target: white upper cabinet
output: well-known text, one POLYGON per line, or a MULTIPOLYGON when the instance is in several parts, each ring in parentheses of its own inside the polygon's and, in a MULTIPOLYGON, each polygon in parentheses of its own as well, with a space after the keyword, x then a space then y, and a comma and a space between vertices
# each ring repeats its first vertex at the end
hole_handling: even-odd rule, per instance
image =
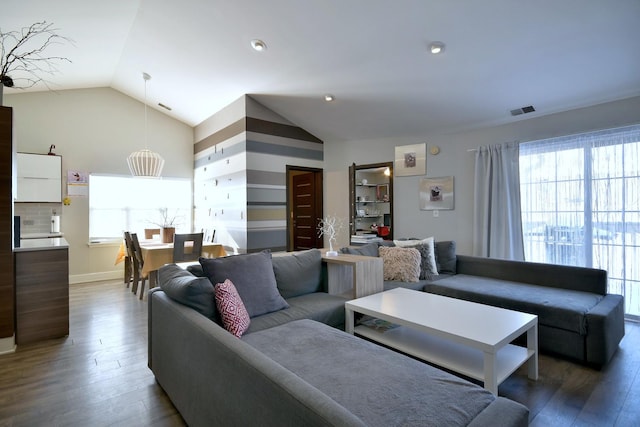
POLYGON ((24 153, 17 153, 17 191, 16 202, 56 202, 58 203, 62 201, 62 161, 60 156, 45 155, 24 153))

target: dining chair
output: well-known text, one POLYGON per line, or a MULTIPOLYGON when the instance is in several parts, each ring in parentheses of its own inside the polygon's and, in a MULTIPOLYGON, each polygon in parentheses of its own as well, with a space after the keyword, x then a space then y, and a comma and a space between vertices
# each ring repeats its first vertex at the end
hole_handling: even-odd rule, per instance
POLYGON ((124 282, 128 289, 133 278, 133 256, 131 238, 129 232, 124 232, 125 251, 124 258, 124 282))
POLYGON ((132 291, 135 295, 137 293, 138 283, 139 281, 141 286, 140 295, 140 299, 143 298, 146 279, 142 274, 144 262, 138 238, 136 233, 130 233, 133 251, 134 267, 133 271, 134 277, 134 284, 132 287, 132 291))
POLYGON ((152 229, 147 228, 145 229, 144 230, 145 238, 146 240, 150 240, 153 239, 153 236, 156 235, 160 236, 161 232, 160 228, 156 228, 152 229))
POLYGON ((173 262, 181 262, 198 260, 202 253, 203 233, 197 233, 175 234, 173 252, 173 262), (192 243, 191 245, 187 245, 188 241, 192 243))
POLYGON ((208 243, 212 243, 214 242, 216 230, 214 229, 211 230, 207 229, 202 229, 203 235, 204 235, 203 240, 203 242, 208 243))

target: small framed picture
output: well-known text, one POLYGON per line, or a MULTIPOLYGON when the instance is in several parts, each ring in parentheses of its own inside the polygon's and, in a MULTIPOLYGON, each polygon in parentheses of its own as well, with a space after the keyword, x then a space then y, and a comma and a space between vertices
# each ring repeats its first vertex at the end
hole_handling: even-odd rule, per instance
POLYGON ((431 178, 422 178, 420 182, 420 210, 450 210, 454 209, 454 180, 452 175, 447 177, 431 178))
POLYGON ((388 184, 378 184, 376 188, 376 197, 377 201, 388 201, 389 199, 389 188, 388 184))
POLYGON ((395 147, 395 153, 394 172, 395 176, 401 176, 424 175, 426 172, 426 143, 418 144, 395 147))

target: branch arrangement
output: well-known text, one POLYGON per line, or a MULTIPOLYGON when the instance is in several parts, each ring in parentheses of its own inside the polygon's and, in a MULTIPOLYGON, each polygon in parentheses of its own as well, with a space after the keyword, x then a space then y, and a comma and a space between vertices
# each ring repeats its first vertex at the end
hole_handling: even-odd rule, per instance
POLYGON ((326 235, 329 239, 330 248, 333 249, 333 244, 336 240, 336 234, 342 229, 344 225, 342 221, 335 217, 329 216, 325 216, 324 218, 319 220, 318 228, 318 232, 320 237, 326 235))
POLYGON ((24 27, 19 31, 4 32, 0 28, 0 83, 7 87, 29 88, 42 81, 48 87, 47 82, 42 76, 55 74, 59 71, 56 66, 56 62, 71 62, 68 58, 56 56, 46 56, 42 53, 50 46, 54 44, 72 43, 71 39, 57 34, 58 29, 51 26, 54 24, 44 21, 35 23, 28 27, 24 27), (9 75, 18 76, 13 78, 9 75))
POLYGON ((175 212, 172 214, 170 213, 169 208, 159 208, 158 210, 160 217, 160 221, 156 222, 150 221, 151 223, 156 225, 162 228, 166 228, 175 227, 178 223, 181 218, 179 214, 179 209, 175 209, 175 212))

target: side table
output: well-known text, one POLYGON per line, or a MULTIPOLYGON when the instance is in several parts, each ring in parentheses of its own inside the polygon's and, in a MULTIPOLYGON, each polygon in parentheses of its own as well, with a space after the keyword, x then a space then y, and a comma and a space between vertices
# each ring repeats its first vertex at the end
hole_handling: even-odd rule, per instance
POLYGON ((354 299, 384 291, 383 290, 383 263, 381 258, 346 254, 340 254, 337 256, 328 256, 324 255, 325 251, 323 250, 322 260, 327 264, 328 278, 328 293, 335 295, 344 295, 354 299))

